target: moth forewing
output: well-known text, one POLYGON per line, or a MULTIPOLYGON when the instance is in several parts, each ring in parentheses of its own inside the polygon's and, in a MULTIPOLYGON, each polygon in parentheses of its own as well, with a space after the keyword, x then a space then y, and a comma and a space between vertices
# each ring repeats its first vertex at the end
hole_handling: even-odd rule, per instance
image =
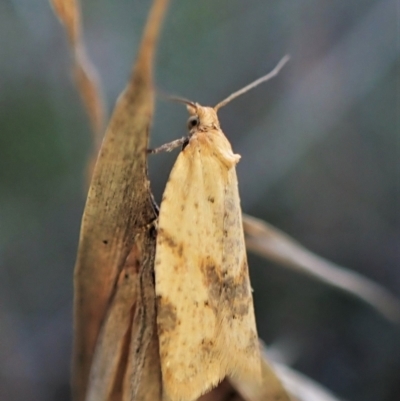
POLYGON ((247 91, 277 75, 290 57, 285 56, 271 72, 229 96, 214 107, 205 107, 185 99, 172 98, 187 105, 189 113, 189 139, 175 141, 150 152, 155 153, 161 150, 169 151, 181 144, 185 145, 172 170, 165 190, 160 208, 155 264, 155 275, 157 302, 157 319, 164 398, 173 401, 193 401, 227 377, 252 388, 251 383, 261 381, 261 363, 245 247, 237 179, 235 166, 241 157, 233 153, 229 142, 221 130, 216 111, 247 91))
POLYGON ((231 145, 221 130, 215 110, 195 104, 196 108, 189 106, 189 112, 198 116, 198 125, 191 130, 188 144, 181 152, 172 170, 165 190, 160 208, 155 264, 155 273, 157 304, 157 319, 164 393, 166 398, 172 401, 192 401, 215 386, 226 377, 235 377, 250 380, 261 380, 261 372, 259 348, 247 262, 235 165, 240 157, 232 152, 231 145))

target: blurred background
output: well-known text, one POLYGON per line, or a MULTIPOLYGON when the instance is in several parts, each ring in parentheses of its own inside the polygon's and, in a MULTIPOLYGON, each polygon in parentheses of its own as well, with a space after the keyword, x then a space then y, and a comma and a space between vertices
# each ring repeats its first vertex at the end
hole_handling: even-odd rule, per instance
MULTIPOLYGON (((395 0, 317 1, 213 0, 191 1, 173 0, 165 23, 156 61, 156 80, 158 89, 212 106, 234 91, 271 70, 286 52, 293 58, 278 77, 229 104, 219 113, 223 130, 241 157, 238 170, 243 210, 278 227, 321 256, 367 276, 400 297, 400 160, 400 52, 399 5, 395 0)), ((0 0, 0 400, 70 400, 69 377, 72 331, 72 277, 85 194, 84 172, 91 146, 90 127, 70 72, 71 61, 64 32, 46 1, 0 0)), ((356 401, 398 401, 400 397, 400 328, 354 298, 330 288, 317 281, 250 255, 250 265, 260 337, 282 350, 288 363, 333 391, 340 398, 356 401)), ((127 80, 151 1, 128 1, 84 0, 83 5, 85 43, 102 79, 109 112, 127 80)), ((187 115, 184 106, 159 100, 150 143, 154 147, 185 135, 187 115)), ((158 201, 177 153, 151 156, 150 169, 152 188, 158 201)))

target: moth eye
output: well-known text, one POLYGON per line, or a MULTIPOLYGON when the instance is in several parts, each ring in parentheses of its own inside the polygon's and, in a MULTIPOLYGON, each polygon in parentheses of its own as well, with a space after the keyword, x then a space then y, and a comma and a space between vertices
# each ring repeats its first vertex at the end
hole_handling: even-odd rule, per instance
POLYGON ((190 131, 193 128, 198 126, 200 121, 198 116, 192 116, 188 119, 187 126, 190 131))

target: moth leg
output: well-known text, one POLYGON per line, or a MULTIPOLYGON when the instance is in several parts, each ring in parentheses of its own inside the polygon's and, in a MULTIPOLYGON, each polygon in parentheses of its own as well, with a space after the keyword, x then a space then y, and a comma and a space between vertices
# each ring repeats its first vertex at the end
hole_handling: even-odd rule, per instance
POLYGON ((165 144, 157 148, 153 149, 148 149, 147 152, 149 154, 156 154, 164 151, 169 152, 176 148, 180 146, 183 146, 186 142, 187 144, 188 138, 186 137, 182 137, 184 138, 181 138, 165 144))
POLYGON ((157 235, 158 227, 158 216, 154 218, 148 223, 136 228, 135 232, 135 236, 143 234, 145 232, 150 232, 154 237, 157 235))

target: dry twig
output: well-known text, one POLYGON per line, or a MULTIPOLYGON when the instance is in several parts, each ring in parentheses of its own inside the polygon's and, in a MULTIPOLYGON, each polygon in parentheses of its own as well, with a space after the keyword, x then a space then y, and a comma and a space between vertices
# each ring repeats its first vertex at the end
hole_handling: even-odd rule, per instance
POLYGON ((400 323, 400 301, 387 290, 374 282, 359 274, 343 267, 340 267, 316 255, 302 246, 296 241, 278 229, 259 219, 244 214, 243 219, 247 249, 279 264, 309 275, 323 282, 328 285, 346 292, 369 304, 385 317, 393 322, 400 323))

